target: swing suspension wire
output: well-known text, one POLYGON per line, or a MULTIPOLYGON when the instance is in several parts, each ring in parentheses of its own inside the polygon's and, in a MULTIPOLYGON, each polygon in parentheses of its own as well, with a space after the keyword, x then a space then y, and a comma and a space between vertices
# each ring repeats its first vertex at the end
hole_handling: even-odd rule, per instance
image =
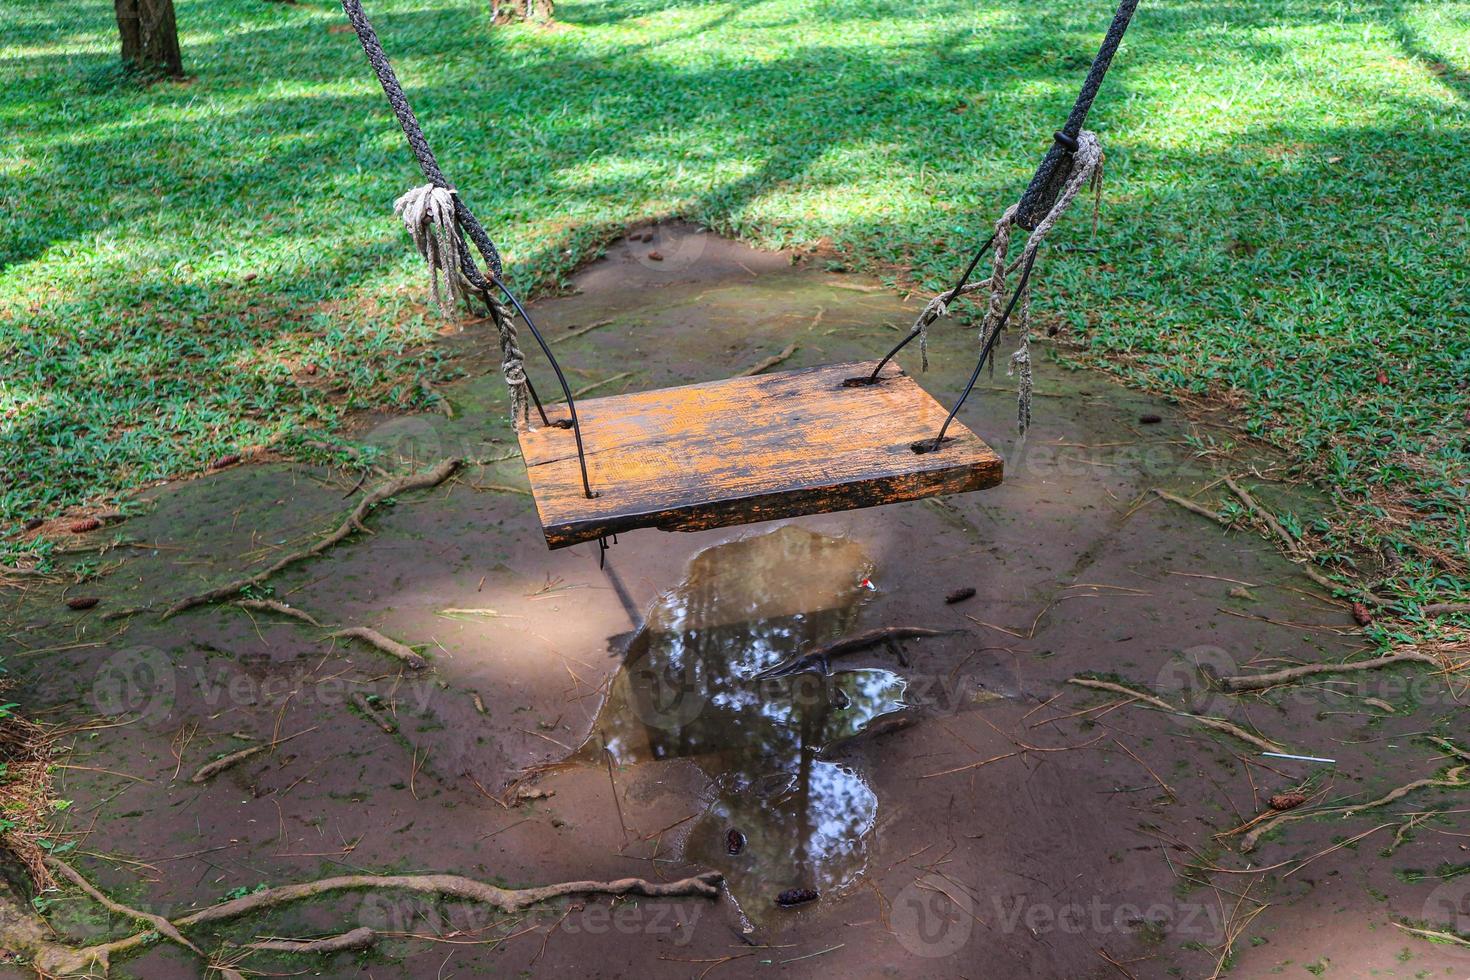
POLYGON ((512 396, 513 419, 519 424, 527 416, 526 395, 533 401, 544 425, 572 429, 575 436, 581 479, 586 498, 598 496, 591 488, 574 396, 558 361, 528 312, 504 281, 501 255, 486 231, 443 174, 383 48, 362 7, 361 0, 339 0, 386 95, 429 186, 418 190, 447 193, 453 200, 452 218, 437 228, 414 231, 435 280, 441 270, 450 283, 451 296, 460 287, 453 277, 462 275, 483 301, 499 332, 502 351, 502 368, 512 396), (525 372, 514 320, 502 304, 495 299, 492 289, 504 295, 524 322, 551 365, 566 400, 569 420, 552 422, 525 372), (421 236, 444 235, 443 242, 454 254, 444 268, 439 266, 432 250, 425 251, 421 236), (475 245, 486 266, 486 274, 482 274, 459 231, 461 227, 475 245))
MULTIPOLYGON (((444 175, 359 0, 340 1, 429 184, 405 196, 412 219, 404 218, 430 269, 437 296, 439 273, 445 274, 451 297, 469 298, 456 278, 462 276, 484 303, 496 325, 502 349, 502 369, 511 392, 513 418, 518 425, 529 419, 528 395, 544 425, 573 429, 584 495, 593 498, 574 395, 555 356, 528 312, 504 282, 501 258, 492 240, 444 175), (526 373, 512 313, 493 297, 492 288, 504 295, 531 332, 552 367, 567 403, 569 419, 552 422, 526 373), (487 268, 488 276, 480 272, 460 230, 472 240, 487 268)), ((883 367, 916 337, 920 339, 923 362, 927 368, 927 327, 940 316, 948 315, 948 304, 966 293, 989 286, 992 292, 979 359, 964 389, 933 440, 914 444, 915 452, 940 450, 948 429, 974 387, 1014 309, 1025 298, 1022 314, 1023 334, 1029 329, 1029 286, 1039 244, 1089 175, 1095 178, 1101 160, 1095 136, 1081 128, 1139 0, 1120 0, 1115 16, 1063 129, 1058 131, 1017 206, 1010 209, 949 290, 936 296, 919 316, 912 330, 881 359, 871 375, 848 384, 877 384, 883 367), (1011 226, 1032 231, 1022 256, 1007 267, 1004 254, 1011 226), (997 245, 996 264, 990 278, 971 284, 969 280, 992 245, 997 245), (1019 265, 1024 266, 1018 285, 1002 311, 1004 278, 1019 265)), ((1029 415, 1029 363, 1024 345, 1012 361, 1023 366, 1021 425, 1029 415)))
MULTIPOLYGON (((1093 133, 1084 134, 1082 127, 1140 0, 1120 0, 1112 21, 1063 128, 1053 134, 1053 141, 1020 199, 973 256, 953 288, 934 297, 919 316, 910 332, 893 347, 862 383, 877 384, 882 368, 915 338, 920 338, 924 365, 927 369, 926 333, 929 325, 948 312, 948 305, 967 292, 989 286, 992 292, 990 311, 994 313, 1004 285, 1004 275, 1023 263, 1020 281, 998 318, 988 314, 982 329, 988 327, 977 363, 964 389, 933 440, 914 444, 916 452, 931 452, 941 449, 947 430, 972 391, 987 361, 992 361, 995 346, 1018 302, 1025 297, 1041 240, 1060 217, 1086 178, 1099 179, 1102 158, 1093 133), (1021 258, 1007 268, 1002 253, 991 277, 969 286, 969 281, 980 261, 1000 237, 999 249, 1004 252, 1010 229, 1001 234, 1006 222, 1031 232, 1021 258)), ((1026 337, 1022 337, 1022 398, 1018 420, 1023 428, 1029 418, 1029 357, 1024 357, 1026 337)), ((1022 334, 1029 330, 1029 317, 1023 308, 1022 334)))

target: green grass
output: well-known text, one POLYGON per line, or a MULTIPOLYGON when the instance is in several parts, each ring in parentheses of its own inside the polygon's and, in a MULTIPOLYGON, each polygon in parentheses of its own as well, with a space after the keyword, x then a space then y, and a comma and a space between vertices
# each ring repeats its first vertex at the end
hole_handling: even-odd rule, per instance
MULTIPOLYGON (((0 1, 0 132, 0 520, 10 523, 181 472, 296 428, 328 429, 351 408, 414 403, 441 323, 423 313, 423 278, 388 205, 419 177, 358 47, 331 1, 178 0, 189 83, 138 88, 118 76, 110 6, 95 0, 0 1)), ((1279 446, 1334 499, 1336 512, 1303 530, 1327 557, 1376 563, 1392 551, 1387 589, 1407 597, 1465 595, 1470 323, 1470 3, 1145 0, 1091 119, 1109 154, 1099 251, 1049 257, 1038 314, 1065 322, 1096 358, 1140 386, 1228 399, 1249 432, 1279 446)), ((854 266, 935 289, 1021 187, 1067 108, 1112 11, 1102 0, 967 2, 581 0, 558 7, 559 30, 490 26, 483 2, 369 0, 368 6, 445 167, 504 247, 514 283, 527 291, 554 285, 618 229, 645 217, 677 213, 769 246, 830 242, 854 266)), ((1057 241, 1087 240, 1087 221, 1068 221, 1057 241)))

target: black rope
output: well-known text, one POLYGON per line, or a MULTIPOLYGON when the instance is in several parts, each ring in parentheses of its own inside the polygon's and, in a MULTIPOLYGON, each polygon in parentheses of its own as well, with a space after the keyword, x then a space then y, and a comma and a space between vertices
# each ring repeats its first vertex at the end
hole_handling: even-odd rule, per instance
MULTIPOLYGON (((1022 197, 1011 223, 1026 230, 1033 230, 1052 208, 1072 168, 1072 155, 1078 147, 1078 137, 1105 75, 1126 31, 1139 0, 1120 0, 1113 19, 1064 126, 1053 134, 1053 141, 1022 197)), ((975 367, 962 393, 948 414, 937 436, 931 441, 922 441, 913 445, 916 452, 938 451, 941 447, 947 430, 973 389, 1002 332, 1011 313, 1027 287, 1036 256, 1033 250, 1027 257, 1020 281, 1000 319, 987 338, 975 367)), ((958 298, 961 290, 996 237, 994 232, 972 258, 958 284, 950 293, 951 301, 958 298)), ((920 332, 917 327, 885 356, 866 383, 874 383, 882 367, 920 332)))
MULTIPOLYGON (((524 307, 503 281, 503 268, 498 250, 478 220, 445 177, 400 84, 383 47, 362 8, 360 0, 341 0, 341 4, 389 101, 426 180, 435 186, 450 191, 454 200, 456 220, 474 243, 490 271, 489 281, 479 270, 462 239, 457 239, 463 273, 482 298, 493 317, 496 309, 491 296, 492 286, 507 298, 525 322, 552 366, 566 400, 570 417, 568 425, 574 432, 584 493, 588 499, 596 496, 590 486, 580 426, 573 396, 560 365, 524 307)), ((543 422, 551 425, 540 399, 527 378, 526 384, 543 422)))
POLYGON ((1071 157, 1077 146, 1077 139, 1107 71, 1140 0, 1122 0, 1063 128, 1054 134, 1053 141, 1021 199, 1014 223, 1024 229, 1031 230, 1051 209, 1071 168, 1071 157))

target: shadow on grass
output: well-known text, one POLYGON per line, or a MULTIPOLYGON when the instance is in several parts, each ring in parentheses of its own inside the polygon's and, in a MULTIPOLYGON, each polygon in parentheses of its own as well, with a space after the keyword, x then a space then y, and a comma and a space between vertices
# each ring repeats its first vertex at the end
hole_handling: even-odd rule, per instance
MULTIPOLYGON (((181 2, 191 83, 98 88, 112 62, 110 11, 72 0, 21 23, 3 67, 14 76, 0 119, 20 133, 24 163, 0 169, 0 199, 24 202, 0 218, 0 343, 16 408, 4 422, 0 462, 18 476, 0 499, 0 519, 187 469, 290 423, 330 424, 343 406, 411 402, 437 325, 390 295, 416 265, 388 211, 392 199, 420 178, 336 5, 181 2), (106 50, 59 50, 91 33, 109 38, 106 50), (296 370, 306 363, 326 369, 308 382, 296 370)), ((900 25, 899 10, 846 1, 677 4, 708 18, 681 32, 613 33, 676 4, 565 3, 558 14, 570 31, 494 28, 465 5, 375 2, 370 11, 446 170, 509 253, 522 289, 554 284, 622 227, 654 213, 682 214, 748 236, 830 237, 866 263, 914 268, 917 280, 936 287, 1024 182, 1081 79, 1109 13, 1094 3, 932 5, 900 25)), ((1351 317, 1373 325, 1443 297, 1426 290, 1443 266, 1432 252, 1384 253, 1380 239, 1426 217, 1421 193, 1403 174, 1467 157, 1440 107, 1391 94, 1403 110, 1398 127, 1253 124, 1227 142, 1210 129, 1157 124, 1174 78, 1214 58, 1265 73, 1288 54, 1287 41, 1259 30, 1384 22, 1398 6, 1370 5, 1328 15, 1308 3, 1175 3, 1142 12, 1092 119, 1107 135, 1111 168, 1129 174, 1102 234, 1106 271, 1056 263, 1065 315, 1111 349, 1137 353, 1166 378, 1196 372, 1238 386, 1276 390, 1269 376, 1215 371, 1209 354, 1158 329, 1219 335, 1238 321, 1251 356, 1295 332, 1273 323, 1258 344, 1246 324, 1287 304, 1312 328, 1351 317)), ((1435 56, 1400 26, 1400 43, 1427 65, 1435 56)))

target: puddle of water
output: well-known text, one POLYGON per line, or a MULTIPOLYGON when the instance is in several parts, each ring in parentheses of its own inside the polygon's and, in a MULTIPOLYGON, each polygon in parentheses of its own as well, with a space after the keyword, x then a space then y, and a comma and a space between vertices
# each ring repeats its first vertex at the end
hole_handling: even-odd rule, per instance
POLYGON ((824 750, 860 734, 879 719, 904 710, 905 680, 889 670, 875 669, 840 671, 829 677, 809 675, 758 680, 757 672, 854 630, 868 592, 861 584, 872 568, 859 544, 785 525, 774 531, 711 548, 693 558, 685 583, 661 597, 632 641, 580 758, 596 763, 604 745, 620 765, 672 758, 689 758, 709 776, 716 799, 689 833, 684 857, 726 873, 732 895, 750 920, 763 923, 779 912, 774 899, 788 889, 814 889, 826 897, 851 885, 866 865, 867 839, 876 818, 877 798, 859 773, 821 758, 824 750))

